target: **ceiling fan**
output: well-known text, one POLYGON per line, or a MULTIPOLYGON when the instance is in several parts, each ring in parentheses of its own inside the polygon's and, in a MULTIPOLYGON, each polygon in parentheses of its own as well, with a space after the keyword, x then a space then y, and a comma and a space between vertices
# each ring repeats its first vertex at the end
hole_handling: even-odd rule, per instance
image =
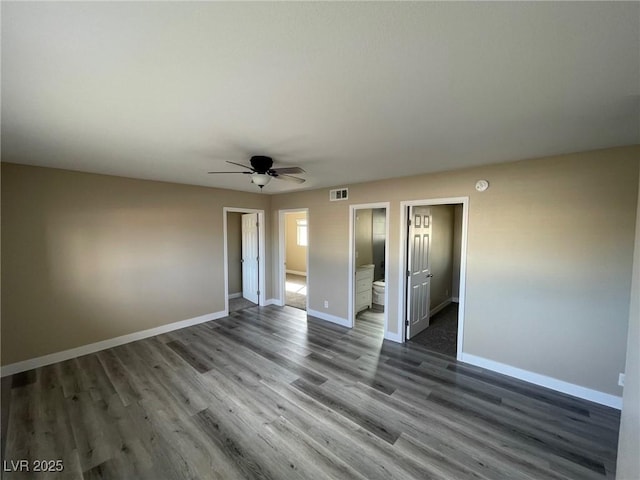
POLYGON ((228 163, 239 166, 248 170, 239 172, 207 172, 210 174, 235 174, 237 173, 251 175, 251 181, 262 189, 266 185, 270 182, 271 178, 273 178, 300 183, 305 182, 305 179, 290 175, 305 173, 303 169, 299 167, 285 167, 273 169, 273 158, 266 156, 257 155, 250 158, 250 166, 245 165, 230 161, 228 163))

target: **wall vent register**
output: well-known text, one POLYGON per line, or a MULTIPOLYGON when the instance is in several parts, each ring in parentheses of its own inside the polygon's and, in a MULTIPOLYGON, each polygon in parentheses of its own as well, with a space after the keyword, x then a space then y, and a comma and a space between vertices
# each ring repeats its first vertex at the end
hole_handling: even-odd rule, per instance
POLYGON ((348 199, 348 191, 347 187, 342 189, 338 189, 330 190, 330 201, 337 201, 344 200, 348 199))

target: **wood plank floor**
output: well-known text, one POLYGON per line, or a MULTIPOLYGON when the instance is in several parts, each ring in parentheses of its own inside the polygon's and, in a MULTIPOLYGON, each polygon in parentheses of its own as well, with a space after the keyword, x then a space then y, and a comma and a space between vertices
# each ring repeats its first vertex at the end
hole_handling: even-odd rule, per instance
POLYGON ((286 479, 290 478, 329 479, 605 479, 614 477, 619 419, 617 411, 476 368, 430 352, 418 344, 401 345, 383 341, 381 325, 360 320, 353 331, 307 317, 300 309, 270 306, 245 309, 221 319, 19 374, 11 379, 8 421, 4 470, 17 460, 62 459, 65 468, 62 474, 4 472, 4 478, 135 479, 286 479))

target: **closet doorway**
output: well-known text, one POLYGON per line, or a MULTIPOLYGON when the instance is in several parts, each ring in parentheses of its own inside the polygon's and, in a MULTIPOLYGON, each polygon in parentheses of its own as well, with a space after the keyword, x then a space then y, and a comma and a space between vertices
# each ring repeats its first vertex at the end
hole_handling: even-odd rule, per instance
POLYGON ((308 301, 308 260, 309 236, 308 213, 307 209, 298 209, 296 210, 280 210, 279 215, 281 252, 279 257, 282 259, 280 271, 281 285, 281 304, 307 311, 308 301))
POLYGON ((466 254, 468 211, 468 197, 459 197, 401 202, 401 240, 403 247, 401 254, 400 284, 405 296, 398 313, 405 326, 403 330, 404 339, 418 343, 435 352, 459 359, 461 359, 464 323, 466 254))
POLYGON ((225 310, 227 313, 258 305, 265 306, 264 288, 265 282, 265 265, 264 210, 223 207, 224 249, 225 310))

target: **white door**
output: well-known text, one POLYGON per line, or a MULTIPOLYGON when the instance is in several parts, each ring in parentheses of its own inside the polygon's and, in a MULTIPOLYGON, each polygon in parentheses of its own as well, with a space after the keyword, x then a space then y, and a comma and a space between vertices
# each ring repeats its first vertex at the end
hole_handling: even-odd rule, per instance
POLYGON ((242 279, 243 297, 248 300, 255 303, 259 303, 259 260, 258 237, 258 213, 242 214, 242 279))
POLYGON ((431 212, 429 207, 415 206, 409 208, 409 232, 407 274, 408 272, 407 303, 407 339, 411 338, 429 326, 430 306, 430 282, 432 275, 430 271, 431 219, 431 212))

